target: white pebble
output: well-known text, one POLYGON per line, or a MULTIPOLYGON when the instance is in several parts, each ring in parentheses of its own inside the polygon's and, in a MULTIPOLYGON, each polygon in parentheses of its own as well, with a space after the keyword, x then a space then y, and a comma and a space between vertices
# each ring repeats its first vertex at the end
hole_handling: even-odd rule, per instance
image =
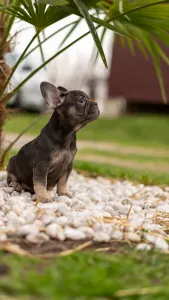
POLYGON ((59 196, 57 199, 58 202, 62 202, 68 205, 71 205, 72 201, 69 197, 65 196, 59 196))
POLYGON ((58 212, 63 215, 64 215, 68 212, 70 211, 70 207, 65 204, 58 204, 58 212))
POLYGON ((113 230, 111 236, 112 239, 117 240, 122 240, 123 238, 123 232, 122 232, 119 230, 113 230))
POLYGON ((56 217, 51 215, 44 214, 41 218, 41 219, 44 224, 44 225, 48 225, 53 222, 55 221, 56 217))
POLYGON ((127 239, 133 242, 138 242, 136 243, 140 242, 141 238, 140 237, 137 233, 132 232, 128 232, 128 234, 127 232, 125 236, 126 238, 127 239))
POLYGON ((141 243, 137 245, 136 250, 146 251, 150 251, 152 248, 153 247, 149 244, 143 243, 141 243))
POLYGON ((128 198, 123 199, 121 202, 123 205, 129 204, 127 205, 132 205, 132 201, 128 198))
POLYGON ((46 227, 46 233, 52 238, 57 239, 63 241, 65 238, 64 232, 62 228, 58 224, 54 223, 51 224, 46 227))
POLYGON ((2 190, 3 191, 6 193, 7 193, 11 194, 14 190, 14 188, 12 187, 3 187, 2 190))
POLYGON ((120 204, 116 202, 112 202, 112 201, 108 204, 115 210, 119 210, 123 209, 123 205, 120 204))
POLYGON ((37 234, 39 231, 38 227, 33 224, 27 224, 22 226, 21 226, 18 231, 18 236, 24 237, 25 236, 29 234, 37 234))
POLYGON ((136 213, 140 213, 142 210, 143 209, 139 206, 132 206, 133 211, 136 213))
POLYGON ((88 227, 80 227, 79 230, 80 231, 84 233, 87 239, 88 238, 92 238, 94 235, 94 230, 92 228, 88 227))
POLYGON ((99 242, 109 242, 111 238, 111 235, 110 237, 107 233, 103 232, 100 232, 98 231, 94 233, 94 241, 99 242))
POLYGON ((135 216, 129 221, 130 226, 134 228, 137 228, 143 225, 145 219, 144 218, 140 218, 135 216))
POLYGON ((0 207, 2 207, 5 203, 4 199, 0 197, 0 207))
POLYGON ((157 207, 157 211, 165 213, 169 213, 169 204, 164 204, 166 205, 162 205, 157 207))
POLYGON ((160 237, 158 237, 156 241, 155 246, 156 248, 163 251, 164 252, 168 252, 168 247, 169 249, 167 241, 164 239, 160 237))
POLYGON ((61 216, 56 218, 55 222, 62 227, 63 227, 68 224, 68 217, 64 216, 61 216))
POLYGON ((157 236, 154 235, 149 233, 144 233, 144 235, 143 235, 145 240, 153 244, 155 244, 157 239, 157 236))
POLYGON ((37 233, 31 233, 33 234, 28 234, 26 237, 26 239, 30 242, 34 244, 41 244, 49 241, 49 239, 48 235, 47 235, 44 233, 39 233, 35 234, 37 233))
POLYGON ((4 233, 0 233, 0 242, 6 241, 7 239, 7 235, 4 233))
POLYGON ((58 206, 57 202, 44 203, 40 203, 39 201, 38 206, 38 208, 47 209, 49 209, 55 212, 57 211, 58 207, 58 206))
POLYGON ((85 239, 86 237, 85 233, 80 231, 80 230, 75 229, 68 227, 65 229, 65 236, 67 239, 74 240, 78 240, 85 239))
POLYGON ((107 212, 112 216, 117 216, 117 212, 110 206, 106 206, 105 208, 105 212, 107 212))

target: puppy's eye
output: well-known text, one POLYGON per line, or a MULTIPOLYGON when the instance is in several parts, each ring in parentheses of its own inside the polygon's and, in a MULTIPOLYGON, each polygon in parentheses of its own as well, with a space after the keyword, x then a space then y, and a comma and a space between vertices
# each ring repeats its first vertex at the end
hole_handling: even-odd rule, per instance
POLYGON ((83 98, 79 98, 78 102, 82 104, 84 103, 85 99, 83 98))

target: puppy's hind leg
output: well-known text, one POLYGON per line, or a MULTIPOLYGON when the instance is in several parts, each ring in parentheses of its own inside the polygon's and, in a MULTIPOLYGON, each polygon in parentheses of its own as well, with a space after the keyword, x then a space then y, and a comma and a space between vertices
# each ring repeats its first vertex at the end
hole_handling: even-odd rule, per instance
POLYGON ((72 196, 69 192, 68 194, 67 187, 67 182, 70 174, 72 170, 72 164, 73 166, 72 161, 68 166, 67 170, 66 171, 63 175, 58 181, 57 186, 57 191, 59 196, 63 196, 62 195, 69 197, 70 199, 72 196))
POLYGON ((21 192, 22 188, 21 183, 20 185, 19 180, 15 174, 14 169, 14 158, 16 157, 11 157, 11 159, 9 161, 7 168, 7 183, 9 187, 13 187, 15 191, 20 192, 21 192))

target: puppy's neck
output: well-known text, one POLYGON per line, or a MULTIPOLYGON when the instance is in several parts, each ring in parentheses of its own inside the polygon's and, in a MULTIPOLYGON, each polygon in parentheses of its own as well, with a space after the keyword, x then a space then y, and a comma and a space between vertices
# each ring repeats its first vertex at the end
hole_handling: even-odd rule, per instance
POLYGON ((71 143, 75 141, 76 139, 76 130, 66 121, 62 115, 61 115, 56 111, 54 111, 54 112, 51 117, 51 118, 46 127, 48 128, 46 128, 52 139, 56 141, 57 143, 62 144, 65 148, 70 147, 71 143))

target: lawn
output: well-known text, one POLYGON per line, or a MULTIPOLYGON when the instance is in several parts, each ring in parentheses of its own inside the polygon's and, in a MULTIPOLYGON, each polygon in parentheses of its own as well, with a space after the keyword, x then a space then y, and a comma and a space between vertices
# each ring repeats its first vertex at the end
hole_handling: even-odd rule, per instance
MULTIPOLYGON (((75 160, 74 164, 74 168, 80 171, 85 171, 89 174, 96 176, 101 176, 123 180, 132 180, 132 181, 144 183, 146 185, 157 185, 164 186, 169 185, 169 175, 168 173, 160 172, 159 171, 155 172, 148 170, 137 170, 133 168, 124 167, 102 163, 89 162, 81 160, 77 159, 79 160, 75 160)), ((157 169, 158 171, 158 166, 157 169)))
MULTIPOLYGON (((78 134, 78 139, 85 140, 92 140, 101 141, 113 143, 119 143, 123 145, 151 146, 153 146, 160 148, 166 147, 165 148, 169 147, 169 136, 168 132, 169 124, 169 119, 167 115, 128 115, 116 118, 104 118, 100 117, 97 121, 92 123, 88 125, 82 130, 78 134)), ((13 114, 8 117, 8 120, 5 125, 5 132, 11 132, 18 133, 29 125, 38 115, 34 114, 22 113, 16 113, 18 114, 13 114)), ((33 135, 37 135, 48 120, 50 116, 47 115, 37 122, 28 132, 28 133, 33 135)))
POLYGON ((51 300, 60 299, 121 299, 125 300, 130 299, 152 300, 157 299, 164 300, 168 300, 169 296, 169 289, 168 282, 169 280, 168 255, 166 254, 140 252, 129 250, 128 253, 124 250, 120 253, 106 255, 102 254, 87 252, 75 253, 71 255, 50 260, 42 260, 30 258, 25 258, 15 255, 0 255, 0 295, 6 295, 16 297, 13 299, 37 299, 44 300, 49 299, 51 300))

